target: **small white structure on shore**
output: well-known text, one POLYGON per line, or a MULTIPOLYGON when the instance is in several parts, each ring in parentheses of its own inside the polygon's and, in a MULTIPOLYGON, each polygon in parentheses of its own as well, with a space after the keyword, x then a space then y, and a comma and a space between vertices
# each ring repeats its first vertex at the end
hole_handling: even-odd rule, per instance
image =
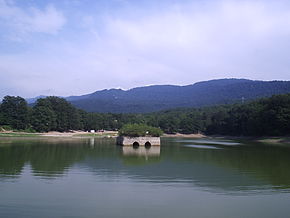
POLYGON ((90 133, 95 133, 95 130, 90 130, 90 133))
POLYGON ((155 146, 160 146, 160 137, 151 137, 147 136, 143 137, 132 137, 124 136, 121 136, 117 137, 117 143, 118 145, 129 146, 137 147, 142 146, 148 147, 155 146))

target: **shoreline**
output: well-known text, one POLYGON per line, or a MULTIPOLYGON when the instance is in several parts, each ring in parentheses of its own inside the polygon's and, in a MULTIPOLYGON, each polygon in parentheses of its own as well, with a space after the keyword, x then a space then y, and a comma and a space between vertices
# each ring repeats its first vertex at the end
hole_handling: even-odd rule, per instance
MULTIPOLYGON (((91 137, 98 138, 116 138, 118 135, 118 131, 109 131, 97 132, 93 133, 82 131, 60 132, 53 131, 44 133, 30 133, 24 132, 4 131, 0 131, 0 138, 3 137, 41 137, 46 138, 44 137, 51 138, 93 138, 91 137)), ((261 137, 245 136, 231 136, 215 135, 209 136, 201 134, 185 134, 177 133, 175 134, 165 134, 160 137, 163 138, 190 138, 194 139, 209 138, 215 139, 234 140, 244 140, 263 143, 281 144, 282 143, 290 144, 290 136, 265 136, 261 137)))
MULTIPOLYGON (((80 131, 62 132, 52 131, 44 133, 29 133, 25 132, 5 131, 1 131, 0 133, 0 137, 15 137, 19 136, 24 137, 63 137, 67 138, 68 137, 91 137, 110 138, 114 138, 118 136, 118 131, 107 131, 91 133, 90 132, 80 131)), ((185 134, 177 133, 175 134, 164 134, 160 137, 165 138, 178 138, 176 137, 185 138, 207 138, 208 136, 201 134, 185 134)))
MULTIPOLYGON (((92 133, 83 131, 79 131, 61 132, 53 131, 42 133, 32 133, 17 131, 1 131, 0 133, 0 137, 15 137, 19 136, 36 137, 109 137, 107 138, 113 137, 117 137, 118 135, 118 131, 108 131, 98 132, 92 133)), ((178 133, 174 134, 164 134, 160 137, 167 138, 174 138, 178 137, 185 138, 204 138, 208 137, 208 136, 201 134, 185 134, 178 133)))
POLYGON ((7 131, 3 131, 1 132, 0 133, 0 137, 47 137, 66 138, 70 138, 89 137, 106 138, 110 138, 117 137, 118 133, 119 132, 113 131, 108 131, 92 133, 83 131, 79 131, 63 132, 52 131, 44 133, 33 133, 21 132, 7 131))

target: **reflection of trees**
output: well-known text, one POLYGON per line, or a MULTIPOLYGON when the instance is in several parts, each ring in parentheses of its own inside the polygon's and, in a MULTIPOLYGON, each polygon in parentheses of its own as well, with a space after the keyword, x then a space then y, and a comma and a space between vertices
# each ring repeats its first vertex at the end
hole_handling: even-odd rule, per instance
POLYGON ((0 174, 13 176, 14 175, 19 175, 21 172, 25 163, 25 153, 26 148, 24 147, 19 148, 19 147, 6 146, 4 147, 0 147, 0 174))
MULTIPOLYGON (((250 143, 245 145, 232 147, 219 145, 221 149, 196 149, 171 145, 169 149, 166 150, 161 154, 171 156, 175 161, 182 162, 189 162, 195 164, 201 163, 222 168, 228 170, 232 170, 235 176, 244 175, 240 184, 247 185, 251 185, 270 184, 278 188, 290 188, 290 172, 288 168, 290 165, 290 149, 286 146, 267 146, 260 143, 250 143), (255 179, 256 184, 253 184, 255 179)), ((224 180, 229 180, 225 176, 224 180)), ((233 175, 228 178, 233 178, 233 175)), ((212 177, 213 180, 216 179, 212 177)))
POLYGON ((93 144, 89 139, 71 140, 41 140, 37 139, 31 140, 26 139, 24 140, 13 140, 7 144, 0 143, 0 177, 5 175, 14 176, 20 174, 25 164, 31 164, 32 173, 37 176, 48 177, 54 177, 62 174, 73 165, 77 165, 100 175, 110 176, 123 175, 133 176, 137 179, 161 182, 176 182, 181 181, 189 183, 191 182, 200 186, 216 189, 229 190, 239 190, 242 188, 250 190, 254 187, 268 185, 274 186, 280 188, 290 188, 290 172, 288 168, 290 165, 290 148, 280 146, 264 146, 260 144, 252 144, 248 146, 243 146, 227 147, 219 145, 221 149, 199 149, 184 147, 179 143, 163 140, 161 150, 161 156, 148 156, 136 155, 124 156, 122 148, 115 145, 113 140, 95 140, 93 144))
POLYGON ((89 139, 75 140, 58 140, 54 139, 50 140, 30 140, 27 139, 23 140, 13 140, 3 146, 0 147, 0 175, 19 175, 26 163, 30 163, 33 173, 40 176, 56 176, 61 174, 72 165, 83 160, 89 156, 100 156, 104 155, 103 148, 108 142, 106 141, 99 140, 95 143, 100 145, 92 149, 89 139))
POLYGON ((83 146, 79 147, 65 143, 61 145, 41 145, 36 149, 32 147, 29 158, 33 171, 47 176, 61 173, 70 166, 74 163, 80 161, 86 157, 86 151, 83 146))

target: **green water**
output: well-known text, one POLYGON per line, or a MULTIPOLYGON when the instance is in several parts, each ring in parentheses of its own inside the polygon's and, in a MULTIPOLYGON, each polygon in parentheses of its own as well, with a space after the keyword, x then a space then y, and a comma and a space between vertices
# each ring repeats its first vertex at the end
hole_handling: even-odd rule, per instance
POLYGON ((34 138, 29 139, 13 138, 0 138, 0 218, 19 217, 39 218, 52 217, 130 217, 134 218, 151 217, 203 217, 225 218, 239 217, 254 218, 277 217, 281 218, 290 217, 290 146, 244 143, 229 141, 182 139, 163 139, 161 148, 153 147, 148 150, 140 148, 136 149, 116 146, 113 139, 56 139, 34 138))

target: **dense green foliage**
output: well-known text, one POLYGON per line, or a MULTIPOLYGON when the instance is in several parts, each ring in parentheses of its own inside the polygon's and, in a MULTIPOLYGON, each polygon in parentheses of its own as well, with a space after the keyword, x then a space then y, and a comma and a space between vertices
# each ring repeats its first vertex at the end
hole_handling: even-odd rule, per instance
POLYGON ((32 116, 31 123, 33 128, 38 131, 47 131, 51 130, 60 131, 65 131, 78 129, 82 129, 83 126, 81 120, 81 116, 78 110, 69 103, 64 99, 56 97, 48 97, 43 99, 38 99, 36 104, 32 110, 32 116))
MULTIPOLYGON (((271 97, 245 103, 199 108, 167 110, 158 112, 143 114, 123 114, 101 113, 89 113, 75 108, 72 104, 61 98, 55 97, 49 97, 42 99, 38 99, 35 105, 31 109, 23 98, 17 97, 6 96, 0 106, 0 126, 10 126, 14 129, 22 130, 30 128, 39 132, 54 131, 87 130, 95 129, 116 130, 120 129, 126 124, 138 124, 147 125, 159 128, 166 133, 198 133, 228 135, 244 136, 283 135, 289 135, 290 131, 290 94, 276 95, 271 97)), ((136 132, 139 134, 137 126, 136 132)), ((123 127, 128 129, 128 126, 123 127)))
POLYGON ((207 131, 210 134, 244 135, 260 136, 265 135, 289 135, 290 131, 290 93, 285 95, 278 95, 267 99, 263 99, 246 104, 240 105, 236 105, 232 106, 226 110, 226 113, 222 114, 217 120, 213 120, 213 122, 208 126, 207 131))
POLYGON ((158 137, 162 135, 163 133, 161 129, 154 127, 149 126, 144 124, 125 124, 119 131, 119 135, 122 136, 140 137, 141 136, 149 136, 158 137))
POLYGON ((5 96, 0 107, 0 119, 1 125, 10 125, 12 128, 17 129, 25 129, 28 127, 29 121, 29 109, 27 105, 27 103, 24 98, 19 97, 5 96))

